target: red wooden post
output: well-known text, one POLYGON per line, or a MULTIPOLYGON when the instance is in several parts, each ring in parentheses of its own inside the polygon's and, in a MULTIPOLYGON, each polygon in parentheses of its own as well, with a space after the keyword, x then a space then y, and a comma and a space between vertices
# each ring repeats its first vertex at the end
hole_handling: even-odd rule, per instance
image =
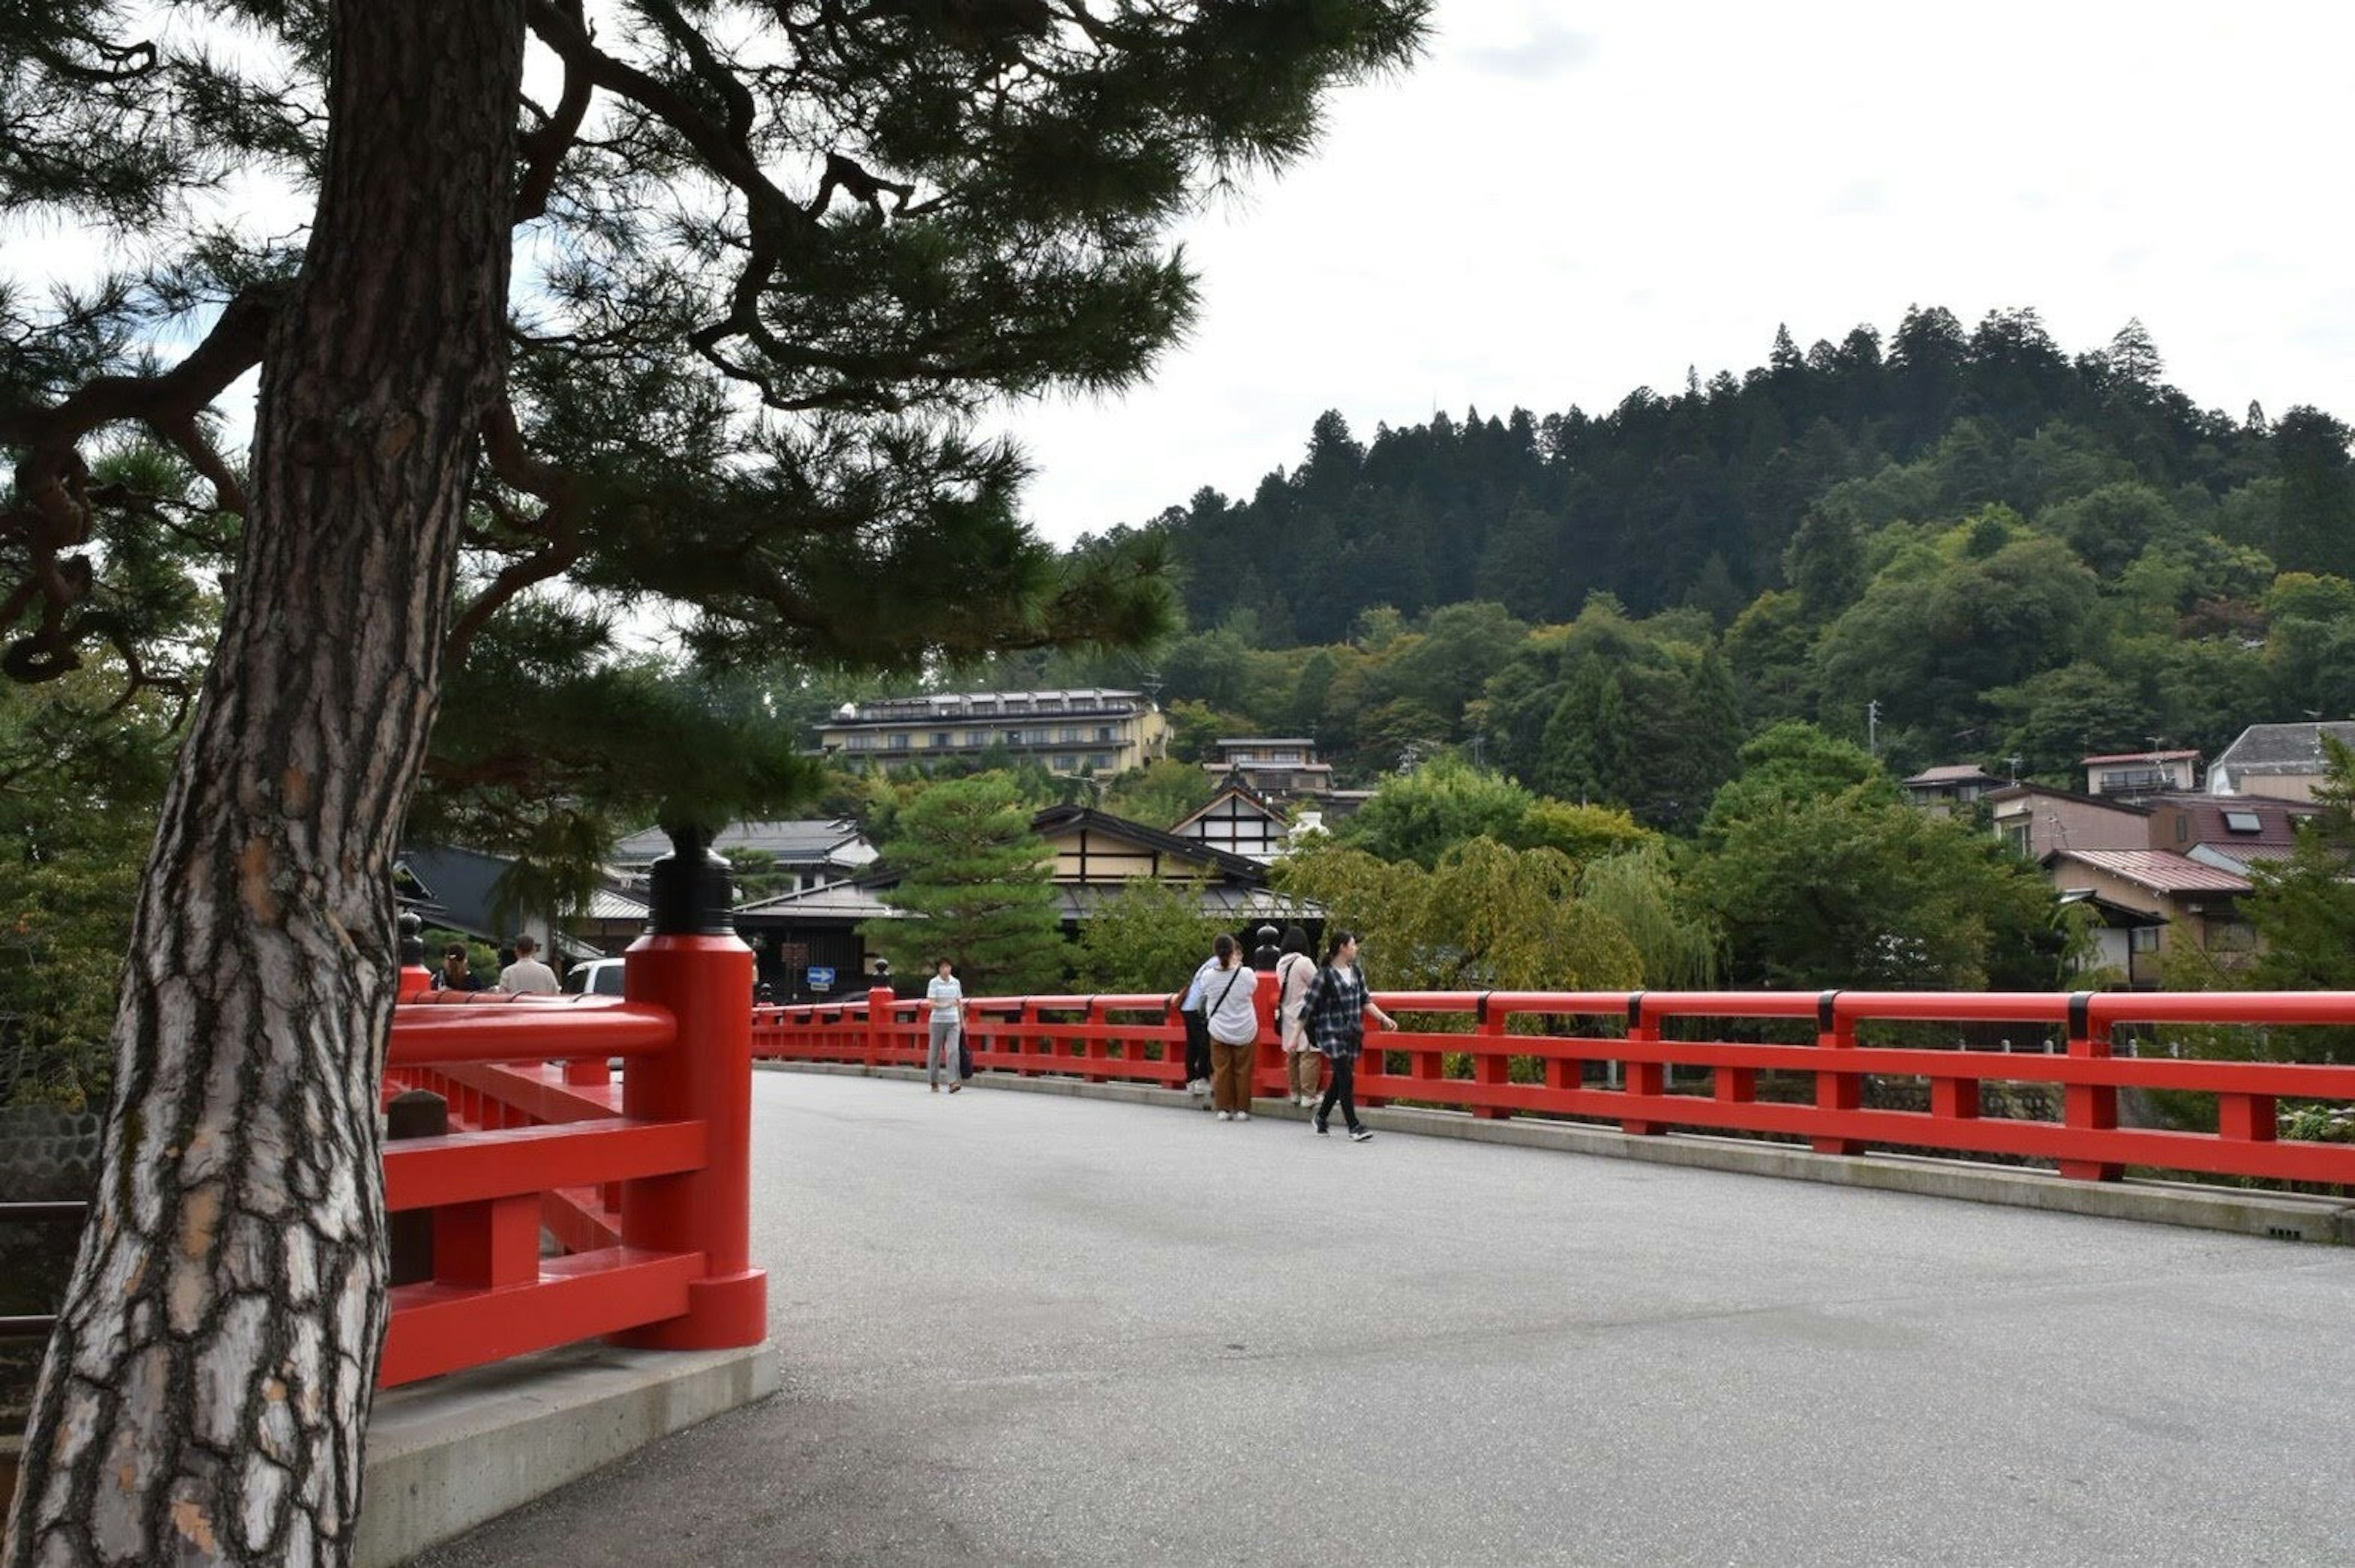
MULTIPOLYGON (((2115 1085, 2071 1084, 2064 1088, 2064 1125, 2073 1130, 2108 1131, 2116 1127, 2116 1091, 2115 1085)), ((2073 1059, 2104 1059, 2112 1054, 2106 1026, 2097 1037, 2089 1023, 2090 993, 2077 992, 2070 997, 2067 1054, 2073 1059)), ((2123 1165, 2096 1159, 2063 1159, 2059 1162, 2060 1175, 2072 1179, 2114 1181, 2123 1179, 2123 1165)))
POLYGON ((1252 1068, 1247 1087, 1247 1096, 1254 1099, 1275 1092, 1280 1086, 1288 1095, 1289 1083, 1288 1064, 1284 1058, 1277 1011, 1282 982, 1273 971, 1262 971, 1257 974, 1255 1003, 1259 1026, 1255 1040, 1252 1068))
POLYGON ((1978 1079, 1956 1076, 1952 1078, 1932 1078, 1930 1084, 1930 1112, 1935 1117, 1951 1120, 1973 1120, 1981 1115, 1981 1083, 1978 1079))
POLYGON ((621 1230, 624 1245, 660 1252, 700 1252, 704 1259, 701 1276, 689 1284, 685 1315, 620 1335, 622 1342, 647 1349, 704 1349, 759 1344, 766 1336, 766 1276, 750 1260, 751 1017, 745 1003, 752 980, 754 955, 732 932, 728 869, 696 831, 673 831, 674 851, 653 868, 651 933, 629 948, 625 971, 626 997, 666 1007, 677 1019, 678 1036, 670 1051, 634 1063, 623 1076, 623 1114, 633 1118, 703 1121, 708 1161, 700 1171, 627 1181, 623 1191, 621 1230))
POLYGON ((540 1197, 532 1193, 432 1210, 433 1276, 441 1284, 475 1287, 525 1285, 538 1281, 539 1269, 540 1197))
POLYGON ((886 1061, 887 1033, 891 1019, 893 994, 889 987, 878 985, 870 987, 868 993, 868 1025, 865 1048, 865 1061, 870 1074, 886 1061))
POLYGON ((2252 1093, 2225 1093, 2218 1097, 2219 1136, 2226 1139, 2269 1144, 2277 1141, 2278 1120, 2275 1096, 2252 1093))
POLYGON ((1091 1066, 1086 1081, 1094 1083, 1111 1083, 1113 1077, 1108 1065, 1112 1058, 1111 1044, 1104 1033, 1105 1022, 1099 997, 1090 997, 1082 1017, 1082 1050, 1091 1066))
POLYGON ((1174 994, 1165 999, 1163 1023, 1164 1029, 1173 1031, 1175 1036, 1166 1035, 1161 1043, 1162 1053, 1158 1079, 1165 1087, 1183 1089, 1185 1081, 1185 1040, 1183 1021, 1178 1006, 1182 996, 1174 994))
MULTIPOLYGON (((1476 1002, 1476 1019, 1479 1045, 1473 1056, 1473 1077, 1477 1083, 1503 1085, 1510 1083, 1510 1060, 1502 1051, 1502 1038, 1506 1032, 1507 1016, 1490 1009, 1491 993, 1483 992, 1476 1002)), ((1510 1115, 1512 1108, 1506 1106, 1477 1105, 1472 1114, 1478 1119, 1501 1119, 1510 1115)))
MULTIPOLYGON (((1817 1108, 1842 1114, 1858 1110, 1861 1107, 1861 1076, 1852 1072, 1828 1071, 1817 1072, 1817 1108)), ((1817 1049, 1829 1051, 1852 1051, 1855 1047, 1854 1023, 1838 1016, 1836 991, 1825 991, 1819 999, 1817 1049)), ((1864 1141, 1837 1134, 1811 1137, 1810 1146, 1817 1153, 1849 1155, 1862 1153, 1864 1141)))
MULTIPOLYGON (((1666 1093, 1664 1065, 1658 1062, 1628 1061, 1625 1065, 1625 1093, 1631 1096, 1660 1096, 1666 1093)), ((1627 1002, 1627 1040, 1632 1043, 1656 1042, 1661 1038, 1657 1023, 1646 1018, 1643 1007, 1644 992, 1632 993, 1627 1002)), ((1621 1120, 1621 1131, 1638 1136, 1656 1136, 1665 1132, 1665 1123, 1647 1117, 1632 1117, 1621 1120)))

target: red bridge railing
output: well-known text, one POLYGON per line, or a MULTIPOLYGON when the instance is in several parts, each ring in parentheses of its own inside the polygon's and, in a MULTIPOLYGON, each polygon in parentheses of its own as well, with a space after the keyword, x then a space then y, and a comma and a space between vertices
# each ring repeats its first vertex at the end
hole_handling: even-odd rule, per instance
POLYGON ((629 954, 626 999, 437 993, 412 996, 396 1008, 387 1061, 386 1095, 429 1089, 449 1103, 451 1133, 388 1144, 384 1162, 388 1211, 431 1214, 432 1278, 395 1286, 378 1381, 383 1387, 600 1336, 654 1349, 714 1349, 756 1344, 765 1336, 765 1276, 749 1258, 750 951, 731 936, 667 935, 645 937, 629 954), (617 1057, 625 1064, 617 1084, 608 1064, 617 1057))
MULTIPOLYGON (((1404 1102, 1495 1118, 1523 1114, 1604 1121, 1639 1136, 1685 1131, 1800 1138, 1820 1153, 1859 1153, 1873 1147, 2050 1161, 2065 1178, 2114 1181, 2128 1166, 2285 1182, 2355 1184, 2355 1145, 2280 1137, 2276 1112, 2282 1101, 2355 1102, 2355 1066, 2268 1061, 2233 1061, 2114 1054, 2113 1034, 2126 1025, 2232 1026, 2267 1030, 2355 1025, 2355 992, 2078 993, 1676 992, 1497 993, 1378 993, 1382 1009, 1409 1022, 1452 1019, 1455 1026, 1370 1033, 1357 1083, 1361 1104, 1404 1102), (2022 1026, 2054 1042, 2049 1052, 1859 1043, 1859 1025, 1920 1022, 2022 1026), (2140 1089, 2213 1096, 2216 1132, 2120 1125, 2119 1092, 2140 1089), (2058 1116, 2041 1119, 1981 1112, 1987 1084, 2043 1084, 2059 1091, 2058 1116), (1696 1036, 1794 1019, 1812 1028, 1813 1040, 1783 1043, 1696 1036), (1869 1105, 1872 1080, 1913 1082, 1924 1109, 1869 1105), (1798 1074, 1813 1093, 1802 1099, 1760 1098, 1761 1073, 1798 1074)), ((1183 1035, 1172 996, 985 997, 969 1005, 975 1069, 1176 1086, 1184 1082, 1183 1035)), ((879 992, 837 1005, 756 1008, 752 1051, 761 1058, 907 1066, 923 1062, 927 1006, 879 992)), ((1263 976, 1257 1091, 1280 1096, 1285 1082, 1271 1015, 1273 976, 1263 976)))

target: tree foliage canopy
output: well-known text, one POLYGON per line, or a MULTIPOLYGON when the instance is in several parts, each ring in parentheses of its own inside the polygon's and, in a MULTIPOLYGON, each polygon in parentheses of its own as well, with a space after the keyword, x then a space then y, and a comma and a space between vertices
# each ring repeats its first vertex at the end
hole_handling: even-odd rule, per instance
POLYGON ((882 846, 882 859, 902 878, 879 896, 910 918, 872 922, 864 929, 868 942, 906 976, 927 973, 936 959, 950 958, 972 994, 1018 994, 1058 985, 1062 976, 1065 956, 1050 859, 1030 827, 1030 810, 1010 780, 988 774, 939 783, 921 792, 898 814, 894 837, 882 846))

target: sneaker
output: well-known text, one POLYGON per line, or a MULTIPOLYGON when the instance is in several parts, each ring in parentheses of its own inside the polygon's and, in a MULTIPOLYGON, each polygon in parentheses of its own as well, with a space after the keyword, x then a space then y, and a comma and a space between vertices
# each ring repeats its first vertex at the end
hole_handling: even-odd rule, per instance
POLYGON ((1249 1112, 1235 1112, 1232 1118, 1238 1122, 1247 1122, 1252 1118, 1249 1112))
POLYGON ((1220 1122, 1226 1122, 1233 1119, 1229 1112, 1221 1110, 1217 1113, 1217 1119, 1220 1122))
POLYGON ((1371 1140, 1374 1135, 1369 1127, 1360 1125, 1348 1129, 1348 1136, 1351 1141, 1360 1143, 1371 1140))
POLYGON ((947 1093, 954 1093, 960 1092, 962 1085, 962 1081, 951 1083, 947 1087, 947 1093))
POLYGON ((1329 1129, 1326 1122, 1320 1119, 1312 1119, 1312 1130, 1317 1136, 1329 1136, 1329 1129))

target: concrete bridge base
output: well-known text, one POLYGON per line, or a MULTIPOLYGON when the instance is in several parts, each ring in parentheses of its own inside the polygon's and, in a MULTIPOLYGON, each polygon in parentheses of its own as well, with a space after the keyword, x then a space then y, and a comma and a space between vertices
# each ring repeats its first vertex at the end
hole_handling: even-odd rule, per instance
POLYGON ((634 1350, 591 1344, 566 1348, 392 1390, 378 1396, 370 1426, 357 1568, 389 1568, 680 1430, 776 1392, 780 1363, 772 1346, 698 1353, 634 1350))

